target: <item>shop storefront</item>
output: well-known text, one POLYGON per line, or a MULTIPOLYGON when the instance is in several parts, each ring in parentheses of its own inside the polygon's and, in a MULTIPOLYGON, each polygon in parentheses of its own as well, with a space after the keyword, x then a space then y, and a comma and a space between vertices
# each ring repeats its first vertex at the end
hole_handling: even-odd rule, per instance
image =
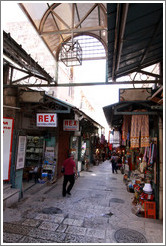
MULTIPOLYGON (((14 89, 12 92, 14 95, 12 99, 16 103, 11 106, 6 106, 3 117, 12 119, 12 138, 10 138, 10 143, 12 147, 7 153, 7 156, 11 158, 3 165, 6 167, 7 177, 3 180, 12 184, 12 188, 17 188, 20 192, 20 197, 22 197, 26 187, 31 183, 43 183, 48 182, 53 183, 62 176, 61 171, 62 162, 67 158, 70 153, 74 153, 78 171, 82 171, 82 155, 86 156, 89 164, 91 161, 91 135, 95 133, 101 126, 95 122, 83 112, 81 112, 76 108, 74 106, 45 94, 45 92, 41 91, 24 90, 14 89), (84 154, 82 151, 84 147, 85 149, 84 154), (80 120, 80 114, 82 120, 80 120)), ((7 89, 5 93, 11 93, 11 90, 7 89)), ((5 125, 6 123, 4 120, 4 130, 7 130, 5 125)), ((8 105, 8 101, 6 99, 6 105, 8 105)), ((5 151, 6 144, 4 148, 5 151)))
POLYGON ((100 139, 102 131, 104 128, 99 124, 94 121, 88 117, 86 115, 85 119, 82 119, 80 123, 81 131, 80 144, 79 157, 79 161, 81 164, 81 170, 85 170, 88 171, 91 165, 95 165, 98 163, 100 163, 96 160, 100 158, 97 157, 100 156, 98 152, 100 149, 100 139))
MULTIPOLYGON (((3 93, 14 93, 12 106, 6 106, 4 113, 4 117, 12 118, 13 122, 12 139, 12 144, 13 148, 10 148, 11 153, 9 153, 10 159, 7 172, 10 174, 6 180, 12 185, 12 188, 16 188, 20 190, 20 198, 23 194, 24 188, 28 186, 24 183, 39 182, 43 183, 47 181, 55 182, 58 176, 58 163, 59 153, 58 151, 59 141, 62 141, 59 135, 61 125, 63 128, 63 120, 61 115, 71 115, 72 118, 71 110, 71 106, 63 102, 45 94, 45 92, 35 91, 31 90, 27 91, 15 89, 14 90, 8 89, 3 93), (13 102, 16 102, 16 96, 17 98, 17 105, 13 102)), ((66 149, 69 149, 69 142, 67 142, 66 149)), ((7 97, 5 97, 6 104, 8 104, 7 97)), ((7 168, 6 161, 3 165, 7 168)), ((4 144, 4 151, 6 147, 4 144)))
MULTIPOLYGON (((18 136, 24 136, 26 140, 26 147, 24 159, 24 165, 16 169, 16 172, 22 172, 22 187, 20 183, 19 187, 23 193, 27 186, 32 183, 36 183, 40 182, 43 183, 47 181, 53 182, 56 178, 57 168, 57 161, 56 163, 57 155, 58 134, 57 119, 57 114, 51 113, 39 113, 35 110, 31 111, 31 105, 28 113, 25 109, 22 111, 20 117, 21 118, 20 123, 18 130, 18 136), (54 118, 56 119, 53 125, 54 118)), ((21 182, 16 179, 16 183, 21 182)), ((17 151, 15 155, 18 155, 17 151)))
POLYGON ((121 138, 121 145, 115 151, 120 154, 123 164, 123 179, 126 185, 127 190, 133 193, 133 203, 135 214, 149 218, 157 219, 162 218, 162 199, 161 195, 162 187, 162 179, 163 173, 161 173, 162 147, 161 143, 162 141, 162 137, 159 133, 159 121, 162 117, 162 107, 156 107, 156 104, 150 101, 148 102, 143 101, 138 103, 136 101, 132 102, 121 102, 114 105, 114 109, 110 108, 112 115, 112 126, 118 128, 121 138))

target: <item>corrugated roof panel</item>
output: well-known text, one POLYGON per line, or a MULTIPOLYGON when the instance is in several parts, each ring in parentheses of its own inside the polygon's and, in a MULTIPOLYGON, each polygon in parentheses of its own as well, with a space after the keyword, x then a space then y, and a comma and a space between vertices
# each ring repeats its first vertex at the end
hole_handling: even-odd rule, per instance
POLYGON ((123 39, 120 38, 121 27, 123 22, 125 22, 123 16, 124 4, 107 4, 108 9, 107 13, 108 17, 108 78, 110 82, 113 76, 116 79, 139 69, 158 62, 161 62, 163 58, 163 3, 130 3, 128 7, 126 22, 125 26, 123 39), (120 58, 120 62, 118 67, 118 54, 120 58), (120 54, 120 44, 122 44, 122 50, 120 54), (116 41, 116 33, 117 31, 117 44, 116 41), (117 29, 115 28, 117 23, 117 29))

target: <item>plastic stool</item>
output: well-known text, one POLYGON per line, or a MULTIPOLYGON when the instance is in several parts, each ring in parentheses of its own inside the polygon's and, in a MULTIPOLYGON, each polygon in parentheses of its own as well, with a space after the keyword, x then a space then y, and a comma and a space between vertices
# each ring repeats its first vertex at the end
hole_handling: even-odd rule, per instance
POLYGON ((144 204, 145 218, 149 218, 156 219, 156 203, 151 201, 145 201, 144 204))

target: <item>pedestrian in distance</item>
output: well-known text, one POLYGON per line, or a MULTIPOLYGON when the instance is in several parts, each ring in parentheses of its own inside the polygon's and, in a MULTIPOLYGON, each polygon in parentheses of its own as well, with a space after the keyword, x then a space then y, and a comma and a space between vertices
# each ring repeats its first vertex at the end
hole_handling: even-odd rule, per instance
POLYGON ((78 176, 76 168, 76 163, 75 163, 73 154, 70 154, 69 158, 68 158, 63 162, 62 167, 64 176, 63 185, 62 194, 64 198, 67 195, 65 194, 71 195, 70 191, 71 191, 74 185, 75 181, 75 177, 77 178, 78 176), (69 181, 69 186, 68 184, 69 181))
POLYGON ((120 170, 122 166, 122 160, 120 156, 119 155, 117 162, 117 169, 119 169, 120 170))
POLYGON ((38 174, 39 168, 38 166, 35 166, 34 171, 33 169, 34 177, 35 184, 38 183, 39 173, 38 174))
POLYGON ((102 160, 104 163, 105 159, 105 151, 103 149, 102 154, 102 160))
POLYGON ((112 169, 112 173, 116 172, 117 174, 117 156, 115 154, 111 157, 112 169))

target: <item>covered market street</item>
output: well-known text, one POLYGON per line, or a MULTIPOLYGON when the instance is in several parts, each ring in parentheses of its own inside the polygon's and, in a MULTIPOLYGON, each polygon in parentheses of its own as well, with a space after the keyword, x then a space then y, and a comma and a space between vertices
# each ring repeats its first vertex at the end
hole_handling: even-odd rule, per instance
POLYGON ((16 204, 10 207, 4 209, 3 217, 4 223, 4 232, 3 239, 4 243, 57 243, 111 243, 163 243, 163 227, 161 221, 142 217, 135 215, 133 201, 134 194, 127 191, 126 186, 123 180, 123 175, 119 170, 117 174, 112 174, 111 162, 107 160, 97 166, 91 167, 89 171, 84 171, 80 172, 80 176, 76 181, 71 193, 73 195, 66 197, 62 197, 62 186, 63 178, 58 179, 56 183, 52 184, 41 184, 37 183, 25 192, 23 198, 16 204))

